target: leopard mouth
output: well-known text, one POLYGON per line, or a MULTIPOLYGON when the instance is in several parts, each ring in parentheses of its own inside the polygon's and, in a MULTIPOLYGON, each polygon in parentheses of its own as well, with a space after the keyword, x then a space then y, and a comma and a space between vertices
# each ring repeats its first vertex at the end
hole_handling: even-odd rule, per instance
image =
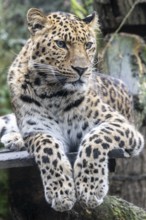
POLYGON ((77 85, 81 85, 85 83, 80 79, 79 79, 74 82, 72 82, 72 85, 76 86, 77 85))
POLYGON ((58 76, 57 75, 57 80, 58 80, 60 84, 64 85, 68 83, 69 84, 75 86, 80 86, 85 83, 84 82, 84 81, 80 79, 70 82, 67 82, 67 81, 66 77, 58 76))
POLYGON ((60 84, 65 85, 66 81, 67 81, 66 77, 63 77, 58 75, 57 77, 56 77, 60 84))

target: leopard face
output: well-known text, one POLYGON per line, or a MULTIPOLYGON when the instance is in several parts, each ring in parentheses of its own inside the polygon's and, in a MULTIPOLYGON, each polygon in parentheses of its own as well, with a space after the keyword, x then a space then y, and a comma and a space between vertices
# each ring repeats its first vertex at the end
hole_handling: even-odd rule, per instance
POLYGON ((32 47, 30 52, 29 65, 29 69, 33 71, 33 70, 47 73, 47 78, 50 84, 58 83, 63 85, 67 89, 83 88, 83 86, 87 81, 92 71, 93 63, 96 50, 96 29, 100 30, 97 24, 97 17, 95 13, 82 20, 71 14, 63 13, 52 13, 47 16, 46 17, 43 13, 36 9, 30 9, 27 14, 28 26, 31 33, 32 39, 32 47))

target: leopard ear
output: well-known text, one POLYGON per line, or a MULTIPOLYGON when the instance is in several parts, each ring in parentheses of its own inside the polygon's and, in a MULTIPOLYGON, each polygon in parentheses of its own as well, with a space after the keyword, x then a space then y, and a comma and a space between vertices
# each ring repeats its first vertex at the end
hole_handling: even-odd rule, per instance
POLYGON ((44 28, 45 24, 47 20, 47 18, 43 13, 43 12, 38 9, 34 8, 32 8, 28 10, 27 15, 28 28, 31 34, 34 35, 44 28))
POLYGON ((98 17, 96 12, 94 10, 94 12, 83 19, 83 21, 94 29, 100 30, 98 17))

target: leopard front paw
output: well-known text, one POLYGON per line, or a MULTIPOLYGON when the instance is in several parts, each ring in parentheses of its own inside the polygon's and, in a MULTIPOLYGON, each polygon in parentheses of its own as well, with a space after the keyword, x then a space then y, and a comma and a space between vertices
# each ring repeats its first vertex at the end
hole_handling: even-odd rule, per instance
POLYGON ((72 178, 67 176, 61 175, 61 177, 60 178, 55 180, 56 179, 50 179, 45 187, 45 196, 46 200, 51 206, 54 210, 61 212, 67 211, 72 209, 76 200, 75 195, 74 183, 72 178))
POLYGON ((91 161, 92 162, 88 162, 84 160, 83 159, 83 163, 76 161, 74 169, 75 173, 75 185, 77 200, 88 208, 90 208, 92 209, 98 206, 102 203, 104 198, 106 195, 108 191, 108 182, 107 167, 103 166, 104 167, 100 167, 100 165, 95 162, 91 161))
POLYGON ((13 132, 6 134, 3 136, 2 135, 1 142, 2 143, 3 143, 5 147, 6 148, 13 151, 20 151, 25 149, 25 145, 23 140, 21 134, 16 132, 13 132))
POLYGON ((42 164, 41 170, 41 174, 43 182, 45 192, 45 196, 46 200, 51 206, 54 210, 61 212, 67 211, 72 209, 76 200, 75 193, 75 189, 73 177, 72 169, 70 164, 67 158, 62 153, 62 159, 60 160, 56 160, 58 159, 53 160, 51 165, 49 166, 46 164, 42 164))
POLYGON ((143 150, 144 146, 144 139, 143 137, 139 132, 136 137, 136 138, 131 137, 129 140, 129 145, 125 148, 123 148, 125 158, 126 157, 133 157, 139 155, 142 150, 143 150))

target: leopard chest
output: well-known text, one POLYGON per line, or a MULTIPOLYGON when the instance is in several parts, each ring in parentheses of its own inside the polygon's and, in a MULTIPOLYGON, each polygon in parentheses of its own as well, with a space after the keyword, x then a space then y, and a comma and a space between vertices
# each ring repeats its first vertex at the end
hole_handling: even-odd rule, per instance
POLYGON ((100 123, 101 117, 102 115, 100 109, 101 109, 101 105, 96 96, 95 100, 91 97, 80 95, 76 95, 74 99, 70 97, 53 97, 49 103, 48 108, 48 113, 54 123, 54 126, 50 126, 53 132, 53 134, 56 134, 56 130, 58 131, 57 136, 64 142, 66 146, 69 146, 69 151, 77 151, 79 145, 84 137, 89 131, 100 123))
POLYGON ((96 126, 98 126, 99 120, 98 115, 96 118, 94 113, 90 111, 87 111, 86 106, 82 105, 84 106, 81 106, 63 114, 60 118, 59 123, 61 134, 64 138, 66 143, 69 148, 70 151, 77 151, 78 148, 85 135, 96 126))

